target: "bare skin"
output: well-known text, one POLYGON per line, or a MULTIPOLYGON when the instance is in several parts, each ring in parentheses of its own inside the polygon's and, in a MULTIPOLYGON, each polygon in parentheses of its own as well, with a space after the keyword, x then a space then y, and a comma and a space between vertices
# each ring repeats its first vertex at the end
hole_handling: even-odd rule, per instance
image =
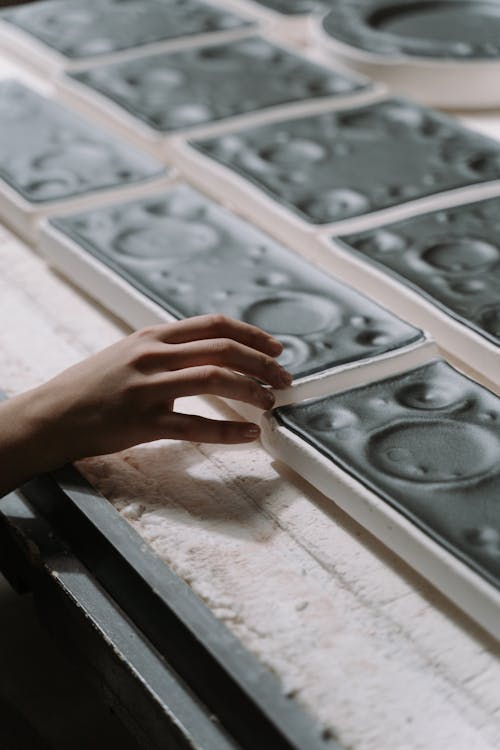
POLYGON ((137 444, 163 438, 169 438, 199 442, 230 444, 249 442, 259 437, 259 426, 246 422, 215 420, 175 412, 175 399, 186 396, 209 394, 238 400, 266 410, 274 405, 274 395, 262 383, 277 389, 290 386, 291 377, 274 359, 283 351, 280 342, 258 328, 218 315, 208 315, 141 330, 63 372, 43 385, 0 404, 0 497, 36 474, 49 471, 80 458, 117 452, 137 444))

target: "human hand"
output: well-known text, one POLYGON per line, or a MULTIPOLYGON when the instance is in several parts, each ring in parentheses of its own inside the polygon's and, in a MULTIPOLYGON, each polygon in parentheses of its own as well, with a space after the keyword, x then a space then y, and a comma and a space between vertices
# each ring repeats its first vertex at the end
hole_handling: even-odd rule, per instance
POLYGON ((290 385, 291 377, 275 360, 283 348, 279 342, 256 327, 218 315, 209 315, 140 330, 63 372, 45 384, 21 396, 28 411, 47 465, 38 470, 46 470, 83 457, 115 452, 139 443, 165 438, 216 443, 241 443, 257 439, 259 427, 250 423, 207 419, 200 416, 182 414, 175 411, 175 400, 181 397, 202 394, 210 394, 242 401, 266 410, 274 405, 274 395, 261 382, 278 389, 290 385))

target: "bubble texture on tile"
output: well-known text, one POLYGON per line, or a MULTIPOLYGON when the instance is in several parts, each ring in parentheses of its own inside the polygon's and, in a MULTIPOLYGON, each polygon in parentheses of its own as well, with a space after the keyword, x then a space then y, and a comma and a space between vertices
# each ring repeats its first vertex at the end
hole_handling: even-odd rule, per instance
POLYGON ((0 83, 0 177, 27 200, 33 203, 59 200, 77 196, 101 189, 124 186, 162 176, 167 171, 160 163, 107 133, 58 104, 41 96, 15 81, 5 80, 0 83))
POLYGON ((261 5, 267 8, 285 15, 301 15, 316 12, 320 12, 331 5, 332 0, 252 0, 257 5, 261 5))
POLYGON ((453 369, 441 359, 396 377, 344 393, 276 410, 277 419, 382 498, 495 585, 500 588, 500 399, 453 369))
POLYGON ((231 169, 266 192, 274 199, 311 223, 324 224, 364 214, 451 189, 500 178, 500 143, 465 128, 452 118, 402 99, 391 99, 380 103, 244 129, 231 134, 190 142, 196 149, 231 169))
POLYGON ((266 329, 282 341, 285 349, 279 360, 296 375, 301 376, 346 363, 381 354, 420 340, 422 333, 348 287, 338 282, 250 225, 209 200, 188 186, 177 186, 155 197, 53 220, 55 226, 126 279, 135 287, 178 318, 213 312, 220 312, 266 329))
POLYGON ((323 21, 323 28, 333 38, 358 48, 386 56, 398 57, 402 55, 462 60, 482 58, 497 58, 500 54, 500 6, 497 2, 474 0, 365 0, 331 0, 329 5, 334 7, 323 21))
POLYGON ((155 129, 164 132, 200 125, 274 106, 327 96, 345 95, 367 87, 355 79, 310 62, 260 38, 255 37, 214 46, 202 46, 178 52, 151 56, 121 63, 108 65, 72 74, 71 77, 106 96, 155 129))
POLYGON ((479 333, 491 342, 500 345, 500 199, 496 198, 428 214, 387 225, 374 230, 335 239, 340 245, 385 271, 430 300, 456 320, 479 333))
POLYGON ((86 59, 144 45, 207 32, 228 30, 249 25, 249 22, 226 10, 199 0, 88 0, 84 3, 77 3, 72 0, 45 0, 7 9, 0 13, 0 18, 22 29, 70 59, 86 59))

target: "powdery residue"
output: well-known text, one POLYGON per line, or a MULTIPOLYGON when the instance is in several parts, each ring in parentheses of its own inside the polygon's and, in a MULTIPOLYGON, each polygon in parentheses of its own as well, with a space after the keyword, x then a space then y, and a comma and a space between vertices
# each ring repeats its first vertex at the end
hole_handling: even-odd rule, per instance
POLYGON ((279 473, 263 449, 252 446, 237 447, 201 446, 165 441, 133 449, 115 456, 81 462, 80 469, 154 549, 156 553, 187 581, 217 617, 223 620, 244 645, 280 678, 285 693, 296 697, 324 726, 334 730, 345 744, 359 750, 443 750, 482 750, 499 746, 500 723, 493 715, 500 705, 496 688, 500 670, 486 642, 478 642, 426 600, 427 589, 420 593, 378 556, 380 548, 366 549, 356 535, 360 531, 309 490, 318 505, 303 495, 304 486, 279 473))

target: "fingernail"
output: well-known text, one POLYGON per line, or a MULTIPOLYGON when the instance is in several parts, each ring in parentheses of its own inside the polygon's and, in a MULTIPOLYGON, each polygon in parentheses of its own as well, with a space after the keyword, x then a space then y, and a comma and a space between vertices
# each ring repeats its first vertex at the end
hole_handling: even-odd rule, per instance
POLYGON ((277 340, 275 339, 270 339, 269 343, 272 348, 273 352, 277 353, 275 354, 277 355, 281 353, 283 349, 283 344, 277 340))
POLYGON ((244 436, 245 437, 249 439, 256 439, 260 434, 260 429, 258 425, 252 423, 246 426, 243 432, 244 436))
POLYGON ((262 392, 262 400, 265 406, 269 409, 273 407, 275 402, 275 397, 273 393, 269 390, 267 390, 262 392))
POLYGON ((280 382, 285 386, 290 386, 292 382, 293 378, 291 374, 282 368, 280 370, 280 382))

